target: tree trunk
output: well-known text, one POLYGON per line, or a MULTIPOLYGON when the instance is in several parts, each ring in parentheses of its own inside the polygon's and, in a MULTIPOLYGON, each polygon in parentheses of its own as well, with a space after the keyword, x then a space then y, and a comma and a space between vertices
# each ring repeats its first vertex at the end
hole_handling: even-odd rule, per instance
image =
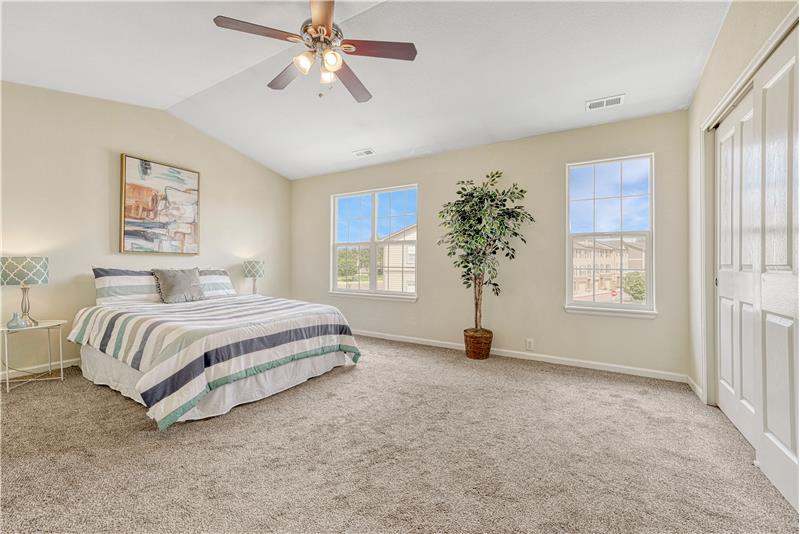
POLYGON ((481 311, 482 297, 483 286, 482 281, 482 277, 476 277, 473 279, 474 299, 474 316, 475 328, 479 330, 482 328, 482 315, 481 311))

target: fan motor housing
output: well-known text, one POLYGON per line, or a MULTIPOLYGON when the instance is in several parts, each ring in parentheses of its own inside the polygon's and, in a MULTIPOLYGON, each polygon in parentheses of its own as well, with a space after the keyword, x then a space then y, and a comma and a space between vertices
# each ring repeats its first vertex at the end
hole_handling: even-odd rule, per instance
POLYGON ((339 47, 343 39, 343 35, 341 30, 337 24, 333 23, 331 33, 329 37, 326 31, 320 32, 313 26, 311 19, 307 19, 303 23, 300 30, 303 40, 307 47, 314 49, 320 44, 324 47, 339 47))

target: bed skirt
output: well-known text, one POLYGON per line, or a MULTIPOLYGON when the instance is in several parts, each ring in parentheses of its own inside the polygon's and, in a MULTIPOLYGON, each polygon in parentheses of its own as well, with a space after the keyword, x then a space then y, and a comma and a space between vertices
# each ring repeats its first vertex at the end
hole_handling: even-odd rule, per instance
MULTIPOLYGON (((336 367, 345 365, 350 361, 343 352, 333 352, 313 357, 300 359, 268 370, 259 374, 242 379, 212 390, 194 407, 181 416, 178 421, 198 420, 225 414, 238 405, 256 401, 283 391, 329 371, 336 367)), ((105 385, 140 404, 145 405, 135 386, 143 374, 137 370, 88 345, 82 345, 80 350, 82 374, 85 378, 98 385, 105 385)))

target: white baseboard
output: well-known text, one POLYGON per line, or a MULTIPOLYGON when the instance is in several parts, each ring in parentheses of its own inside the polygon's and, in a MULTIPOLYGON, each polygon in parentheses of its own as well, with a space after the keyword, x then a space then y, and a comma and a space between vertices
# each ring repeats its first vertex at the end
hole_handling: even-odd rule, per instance
POLYGON ((686 382, 697 396, 703 401, 706 402, 703 391, 693 379, 688 375, 686 377, 686 382))
MULTIPOLYGON (((498 348, 492 347, 491 353, 495 355, 562 365, 585 368, 677 382, 685 383, 689 385, 695 393, 699 395, 697 385, 685 374, 614 364, 572 358, 498 348)), ((362 330, 353 330, 353 334, 363 336, 424 345, 460 350, 464 350, 464 345, 461 343, 427 339, 362 330)))
MULTIPOLYGON (((493 347, 491 353, 495 355, 562 365, 606 371, 637 376, 660 379, 688 384, 695 394, 702 399, 702 390, 688 375, 651 369, 598 362, 573 358, 498 348, 493 347)), ((460 343, 383 333, 379 332, 360 330, 353 330, 353 334, 369 337, 458 350, 464 350, 464 345, 460 343)), ((47 369, 47 364, 40 364, 20 369, 28 373, 39 373, 47 369)), ((64 360, 64 367, 79 366, 80 358, 64 360)), ((17 378, 24 375, 18 371, 12 369, 8 378, 17 378)), ((0 374, 0 379, 4 380, 6 374, 4 370, 0 374)), ((55 362, 54 368, 58 368, 55 362)))
MULTIPOLYGON (((47 371, 48 365, 47 363, 26 367, 19 370, 13 370, 8 371, 10 379, 19 378, 23 377, 27 374, 35 374, 47 371)), ((80 358, 74 358, 72 359, 67 359, 63 360, 63 365, 65 369, 72 366, 79 366, 80 362, 80 358)), ((0 371, 0 380, 5 380, 6 376, 6 371, 0 371)), ((58 369, 58 361, 54 361, 52 367, 55 371, 58 369)))

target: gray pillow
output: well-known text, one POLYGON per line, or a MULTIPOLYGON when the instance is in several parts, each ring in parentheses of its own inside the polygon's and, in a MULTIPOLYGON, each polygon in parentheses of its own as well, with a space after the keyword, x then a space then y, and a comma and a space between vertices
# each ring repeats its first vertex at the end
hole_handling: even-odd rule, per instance
POLYGON ((191 269, 153 269, 153 274, 157 282, 162 301, 165 303, 176 303, 203 300, 205 296, 202 290, 198 268, 191 269))

